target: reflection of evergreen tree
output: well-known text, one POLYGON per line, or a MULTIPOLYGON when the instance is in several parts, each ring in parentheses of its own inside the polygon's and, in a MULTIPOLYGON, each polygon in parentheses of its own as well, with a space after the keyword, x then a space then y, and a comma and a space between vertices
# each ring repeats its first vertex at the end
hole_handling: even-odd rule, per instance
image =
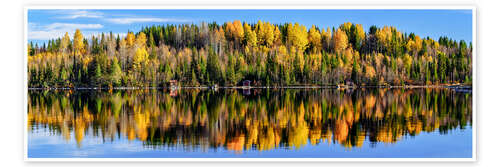
POLYGON ((440 89, 383 89, 346 91, 342 90, 313 90, 291 89, 284 90, 252 89, 250 94, 246 95, 240 90, 231 90, 223 89, 218 91, 183 89, 174 98, 162 90, 115 90, 111 93, 104 91, 42 91, 30 90, 28 100, 28 120, 30 127, 47 126, 50 131, 58 135, 69 136, 70 132, 74 132, 79 143, 87 135, 96 135, 105 140, 114 140, 115 133, 121 138, 143 141, 145 147, 157 148, 184 145, 186 150, 201 148, 206 149, 221 147, 238 150, 247 149, 266 150, 282 147, 298 149, 308 143, 332 142, 339 143, 346 147, 362 147, 365 140, 374 144, 379 142, 390 143, 398 142, 404 136, 416 136, 423 132, 439 131, 444 134, 453 129, 466 127, 472 125, 472 98, 470 94, 440 89))

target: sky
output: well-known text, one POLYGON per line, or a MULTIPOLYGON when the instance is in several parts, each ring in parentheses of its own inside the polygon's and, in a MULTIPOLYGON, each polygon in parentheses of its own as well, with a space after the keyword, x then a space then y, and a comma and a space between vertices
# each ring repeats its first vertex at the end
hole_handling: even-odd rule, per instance
POLYGON ((111 31, 115 34, 125 34, 129 31, 137 32, 143 27, 152 25, 171 24, 198 24, 202 22, 216 22, 220 24, 229 21, 238 20, 249 23, 255 23, 259 20, 266 21, 276 24, 293 23, 297 22, 308 27, 315 25, 320 28, 337 27, 343 23, 348 22, 356 24, 361 24, 367 33, 371 24, 381 28, 386 25, 393 26, 403 33, 414 33, 422 37, 430 37, 436 40, 441 36, 448 36, 457 41, 462 40, 472 42, 473 17, 471 9, 423 10, 419 9, 389 10, 332 9, 327 10, 321 9, 313 9, 259 10, 252 9, 234 10, 209 9, 175 10, 170 9, 160 10, 156 9, 152 10, 146 9, 126 10, 116 9, 94 10, 28 9, 28 41, 38 43, 63 36, 66 31, 71 35, 78 27, 86 37, 93 35, 111 31))

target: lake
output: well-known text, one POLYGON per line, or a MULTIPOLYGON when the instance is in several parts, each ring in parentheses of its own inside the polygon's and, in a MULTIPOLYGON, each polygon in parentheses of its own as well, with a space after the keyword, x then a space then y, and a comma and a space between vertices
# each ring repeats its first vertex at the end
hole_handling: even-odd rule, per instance
POLYGON ((472 102, 472 93, 439 88, 419 88, 417 89, 357 89, 353 90, 331 89, 220 89, 216 90, 200 89, 160 90, 153 89, 131 90, 28 90, 27 137, 27 153, 29 158, 471 158, 473 153, 472 102))

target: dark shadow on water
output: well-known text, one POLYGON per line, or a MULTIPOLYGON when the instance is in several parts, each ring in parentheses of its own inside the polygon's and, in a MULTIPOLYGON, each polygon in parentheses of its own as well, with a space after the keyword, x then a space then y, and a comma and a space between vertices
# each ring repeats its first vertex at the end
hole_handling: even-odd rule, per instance
POLYGON ((124 90, 28 90, 28 121, 29 133, 38 130, 45 130, 68 141, 74 139, 79 147, 86 136, 95 136, 106 142, 125 140, 142 142, 144 148, 155 150, 179 149, 190 152, 221 150, 232 151, 235 155, 249 150, 258 151, 281 149, 297 150, 307 145, 317 145, 322 143, 339 144, 345 148, 377 147, 379 143, 396 143, 409 136, 417 136, 424 132, 439 132, 442 136, 454 129, 464 129, 472 124, 472 94, 444 89, 356 89, 352 90, 326 89, 220 89, 216 91, 208 89, 195 89, 163 90, 152 89, 124 90))

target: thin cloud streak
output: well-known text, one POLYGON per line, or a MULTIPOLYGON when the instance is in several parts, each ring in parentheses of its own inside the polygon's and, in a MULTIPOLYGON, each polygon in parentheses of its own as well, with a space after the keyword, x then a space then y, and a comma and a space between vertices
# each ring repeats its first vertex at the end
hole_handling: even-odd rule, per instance
POLYGON ((112 23, 119 24, 129 24, 136 23, 153 22, 191 22, 191 20, 184 19, 166 18, 145 17, 141 18, 129 17, 127 18, 113 18, 105 19, 108 21, 112 23))
POLYGON ((66 16, 62 16, 57 18, 65 19, 69 19, 86 18, 102 18, 104 16, 103 13, 99 12, 95 12, 82 10, 72 10, 68 12, 64 12, 60 14, 64 15, 68 15, 66 16))
POLYGON ((50 30, 59 29, 78 29, 76 28, 83 29, 98 29, 103 28, 103 25, 99 24, 83 24, 65 23, 55 23, 48 25, 46 28, 50 30))
POLYGON ((88 35, 92 34, 96 34, 99 32, 93 31, 82 31, 84 30, 95 29, 99 29, 103 28, 103 25, 99 24, 83 24, 61 23, 53 23, 48 25, 42 26, 40 26, 34 23, 30 23, 29 25, 28 32, 28 38, 31 40, 45 40, 52 39, 63 36, 67 31, 71 36, 73 34, 76 29, 81 29, 83 34, 88 34, 88 35))

